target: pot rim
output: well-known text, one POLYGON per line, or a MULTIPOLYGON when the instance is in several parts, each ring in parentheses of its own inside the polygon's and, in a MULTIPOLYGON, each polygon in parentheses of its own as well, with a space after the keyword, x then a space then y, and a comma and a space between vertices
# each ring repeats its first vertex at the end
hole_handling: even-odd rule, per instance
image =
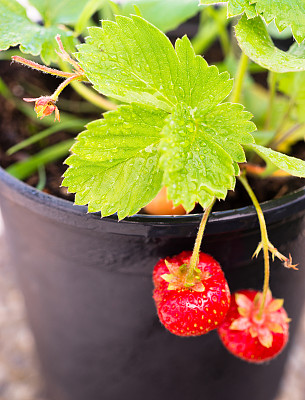
MULTIPOLYGON (((74 216, 73 220, 76 218, 84 219, 88 222, 99 221, 118 222, 117 216, 113 215, 101 218, 99 213, 88 213, 87 206, 82 206, 74 205, 73 202, 43 192, 23 182, 7 173, 4 169, 0 167, 0 187, 2 195, 14 202, 25 207, 34 211, 51 219, 59 219, 58 215, 63 213, 74 216)), ((249 228, 258 227, 258 220, 253 205, 226 211, 218 211, 212 212, 208 222, 207 233, 214 233, 219 232, 219 226, 222 225, 221 232, 226 232, 232 230, 239 230, 243 229, 247 226, 249 228)), ((266 220, 267 224, 279 222, 284 218, 294 216, 300 213, 305 213, 305 186, 278 199, 270 200, 261 204, 266 220)), ((155 226, 190 225, 197 226, 203 214, 199 214, 179 215, 178 216, 138 214, 131 216, 119 221, 119 225, 126 225, 135 224, 155 226)), ((64 217, 63 222, 69 224, 69 217, 64 217)), ((71 225, 75 225, 75 221, 71 221, 71 225)))

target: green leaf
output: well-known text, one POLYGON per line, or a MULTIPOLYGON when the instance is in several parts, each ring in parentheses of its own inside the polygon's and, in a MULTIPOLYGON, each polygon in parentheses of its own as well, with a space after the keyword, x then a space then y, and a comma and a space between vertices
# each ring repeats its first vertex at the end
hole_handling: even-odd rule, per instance
MULTIPOLYGON (((280 72, 280 73, 292 71, 300 71, 305 70, 305 59, 300 49, 301 55, 294 52, 296 51, 285 52, 275 47, 268 33, 265 25, 261 17, 259 16, 252 19, 249 19, 244 15, 237 24, 235 28, 236 35, 239 45, 245 54, 252 60, 263 67, 275 72, 280 72)), ((305 47, 304 43, 301 47, 305 47)))
POLYGON ((174 88, 176 96, 176 104, 182 102, 192 107, 203 109, 207 111, 213 108, 224 100, 230 93, 234 82, 230 78, 229 73, 225 72, 220 74, 216 66, 209 66, 202 56, 197 56, 188 38, 185 35, 183 38, 176 41, 175 48, 179 63, 177 68, 179 72, 178 78, 175 83, 174 88))
POLYGON ((176 0, 126 0, 121 6, 123 15, 128 16, 135 13, 134 4, 138 7, 143 17, 164 32, 172 30, 178 27, 182 23, 188 19, 196 15, 200 10, 198 6, 198 0, 176 0))
POLYGON ((254 4, 249 4, 252 3, 248 0, 223 0, 219 1, 215 0, 216 1, 206 0, 200 0, 200 4, 210 5, 213 4, 223 3, 227 3, 228 9, 228 15, 229 17, 239 15, 245 12, 247 14, 248 18, 252 18, 256 16, 257 14, 254 4))
POLYGON ((268 23, 274 20, 279 30, 282 31, 287 27, 290 26, 293 34, 296 40, 300 43, 305 39, 305 4, 304 0, 278 0, 274 1, 266 0, 254 0, 251 2, 255 3, 258 13, 262 14, 267 23, 268 23))
POLYGON ((254 150, 258 154, 267 162, 270 162, 280 169, 294 176, 301 177, 305 177, 305 163, 303 160, 280 153, 269 148, 264 147, 254 144, 244 146, 248 149, 254 150))
POLYGON ((161 187, 162 173, 158 166, 159 160, 158 146, 160 139, 160 133, 167 115, 164 111, 158 110, 148 107, 133 104, 126 106, 122 106, 116 111, 108 112, 104 114, 105 119, 94 121, 87 126, 87 130, 80 134, 77 139, 77 143, 72 148, 73 154, 66 162, 70 167, 64 175, 63 185, 68 186, 70 192, 76 192, 75 203, 82 205, 88 204, 88 211, 93 212, 100 211, 103 217, 117 212, 120 219, 134 214, 156 196, 161 187))
POLYGON ((227 73, 220 73, 215 66, 210 67, 202 57, 196 55, 187 37, 177 40, 175 49, 163 33, 137 15, 130 18, 119 16, 116 22, 105 21, 102 28, 90 29, 91 37, 80 47, 78 56, 87 76, 99 91, 130 104, 122 107, 116 112, 106 114, 105 122, 100 121, 95 125, 88 125, 88 132, 81 134, 78 144, 72 148, 74 154, 68 161, 70 167, 66 173, 64 184, 77 193, 76 204, 89 204, 89 211, 101 210, 104 216, 118 211, 120 219, 135 212, 151 200, 160 189, 160 184, 167 186, 169 195, 176 204, 181 203, 189 211, 197 200, 205 208, 214 196, 224 198, 228 190, 234 187, 235 177, 239 172, 238 162, 246 161, 242 144, 255 141, 250 133, 256 128, 249 120, 252 116, 243 110, 243 106, 229 103, 222 103, 232 90, 232 81, 227 73), (147 160, 143 155, 150 158, 152 168, 143 167, 147 160), (138 156, 145 163, 138 166, 138 156), (131 145, 136 146, 129 155, 131 145), (112 161, 110 169, 108 155, 112 161), (151 144, 154 150, 150 155, 151 144), (107 151, 100 151, 106 146, 107 151))
POLYGON ((12 46, 20 45, 20 50, 25 53, 29 53, 35 55, 40 55, 44 63, 49 64, 53 61, 57 61, 58 57, 55 51, 58 47, 55 37, 59 33, 65 47, 68 51, 73 51, 74 45, 73 33, 71 31, 57 27, 44 27, 30 21, 27 16, 24 8, 15 0, 0 0, 0 24, 1 28, 0 43, 0 50, 5 50, 12 46))
POLYGON ((194 111, 191 107, 179 104, 176 109, 167 119, 166 124, 162 132, 162 138, 160 146, 162 154, 160 164, 164 171, 163 184, 168 187, 169 197, 174 199, 176 205, 181 203, 187 211, 191 210, 197 201, 204 207, 208 207, 215 195, 219 198, 225 198, 228 189, 234 189, 235 183, 235 176, 239 170, 236 163, 245 161, 245 155, 240 143, 251 143, 255 141, 250 133, 255 125, 249 121, 251 115, 243 110, 243 106, 235 104, 224 103, 205 113, 201 110, 194 111))
POLYGON ((168 111, 177 101, 174 85, 178 77, 178 62, 176 53, 169 40, 163 33, 140 17, 133 16, 132 19, 126 17, 118 16, 116 22, 108 21, 103 21, 103 28, 94 27, 89 29, 90 37, 86 39, 86 44, 79 46, 79 52, 77 56, 81 65, 85 70, 88 78, 93 84, 95 89, 107 96, 112 97, 126 103, 137 102, 150 105, 168 111))
POLYGON ((195 53, 186 37, 176 42, 176 52, 169 40, 162 32, 141 18, 134 16, 130 18, 118 16, 116 22, 104 21, 103 28, 91 28, 89 37, 84 45, 79 46, 78 58, 88 77, 96 89, 105 95, 112 97, 127 103, 135 102, 153 106, 169 112, 178 101, 183 101, 190 105, 198 105, 201 101, 207 106, 212 106, 223 100, 231 92, 232 84, 227 73, 219 75, 217 67, 209 67, 202 57, 195 58, 195 53), (210 92, 208 97, 205 92, 205 86, 209 86, 210 92))
POLYGON ((74 25, 77 21, 80 15, 88 0, 51 0, 28 0, 40 13, 42 17, 44 22, 50 25, 63 24, 74 25))
POLYGON ((200 0, 200 4, 206 4, 227 3, 228 7, 228 16, 234 16, 245 13, 249 19, 257 15, 261 15, 268 24, 274 20, 279 31, 283 31, 286 27, 291 27, 292 32, 296 40, 300 43, 305 39, 305 4, 304 0, 229 0, 227 1, 223 0, 219 1, 209 0, 200 0))

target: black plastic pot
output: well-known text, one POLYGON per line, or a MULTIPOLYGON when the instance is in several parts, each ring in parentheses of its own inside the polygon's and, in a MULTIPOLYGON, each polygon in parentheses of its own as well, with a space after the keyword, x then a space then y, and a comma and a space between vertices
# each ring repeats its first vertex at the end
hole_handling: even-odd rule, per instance
MULTIPOLYGON (((13 262, 18 272, 28 311, 28 317, 34 333, 42 368, 51 400, 107 400, 136 399, 155 400, 181 399, 220 400, 233 398, 237 400, 270 400, 275 397, 291 342, 278 358, 266 365, 252 365, 235 358, 224 349, 215 331, 198 338, 179 338, 167 332, 159 323, 152 298, 152 268, 159 258, 192 248, 200 215, 172 217, 136 216, 117 222, 115 217, 100 219, 98 215, 87 214, 85 208, 40 192, 8 175, 2 170, 0 174, 0 197, 6 235, 13 262)), ((272 264, 271 288, 275 297, 285 297, 285 306, 291 319, 291 340, 294 334, 304 300, 304 257, 305 189, 263 205, 272 242, 284 253, 292 252, 294 261, 302 266, 298 272, 286 269, 276 262, 272 264)), ((263 259, 250 260, 259 240, 257 217, 252 207, 232 211, 213 213, 208 224, 203 250, 213 255, 222 265, 231 289, 246 288, 261 288, 263 279, 263 259)))

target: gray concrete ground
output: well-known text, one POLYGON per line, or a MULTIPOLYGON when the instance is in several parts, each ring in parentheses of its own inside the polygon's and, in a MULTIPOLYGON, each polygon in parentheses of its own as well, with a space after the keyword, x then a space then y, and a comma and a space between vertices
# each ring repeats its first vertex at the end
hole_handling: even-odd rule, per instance
MULTIPOLYGON (((0 400, 47 400, 43 395, 43 387, 35 355, 34 344, 32 336, 27 324, 25 316, 23 300, 21 295, 16 285, 14 274, 10 267, 3 236, 3 229, 0 217, 0 400)), ((299 328, 298 335, 287 367, 285 376, 283 380, 281 390, 277 400, 305 400, 305 312, 299 328)))

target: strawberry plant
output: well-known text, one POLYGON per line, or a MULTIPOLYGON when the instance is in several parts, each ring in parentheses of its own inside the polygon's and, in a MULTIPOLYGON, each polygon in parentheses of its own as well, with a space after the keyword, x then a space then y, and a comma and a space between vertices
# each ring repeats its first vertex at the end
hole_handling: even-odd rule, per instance
MULTIPOLYGON (((0 47, 4 49, 18 44, 22 52, 39 55, 45 64, 58 63, 56 69, 16 55, 12 57, 13 61, 64 79, 52 94, 24 100, 35 103, 34 109, 40 119, 55 113, 55 118, 60 121, 58 99, 62 91, 70 84, 86 99, 106 111, 102 117, 88 123, 83 131, 78 134, 65 163, 69 165, 62 184, 75 194, 75 204, 88 206, 88 212, 100 212, 103 218, 116 213, 119 220, 134 214, 151 203, 165 187, 171 208, 179 207, 181 213, 190 213, 198 204, 204 211, 193 252, 159 261, 154 270, 154 299, 161 322, 173 333, 184 336, 200 335, 217 328, 224 343, 231 352, 249 361, 258 362, 272 358, 286 345, 288 334, 288 318, 279 301, 272 300, 269 288, 269 254, 280 259, 287 268, 297 269, 290 257, 281 254, 269 241, 263 212, 247 178, 251 174, 260 177, 283 175, 305 177, 305 162, 288 154, 294 143, 304 136, 305 9, 302 1, 289 2, 257 0, 219 1, 201 0, 201 16, 200 29, 192 41, 185 35, 172 44, 164 32, 176 27, 186 19, 197 13, 198 1, 180 1, 178 5, 171 1, 127 1, 121 6, 99 1, 79 2, 73 13, 66 14, 65 8, 51 10, 44 1, 32 1, 44 20, 43 27, 29 20, 22 6, 14 1, 0 0, 0 9, 3 20, 0 47), (229 310, 230 297, 226 281, 218 263, 209 256, 199 252, 205 226, 215 201, 226 199, 228 192, 235 189, 237 178, 249 194, 258 215, 262 238, 254 255, 264 252, 265 278, 262 293, 256 296, 252 290, 233 295, 229 310), (295 41, 288 52, 275 48, 267 27, 272 20, 280 30, 290 29, 295 41), (218 35, 225 59, 217 65, 210 65, 197 51, 203 52, 218 35), (227 3, 228 17, 240 16, 234 29, 241 53, 238 61, 228 39, 226 7, 214 8, 213 3, 227 3), (248 71, 267 69, 269 90, 260 90, 248 71), (89 27, 82 44, 79 39, 96 12, 107 16, 100 25, 89 27), (135 2, 135 15, 130 15, 135 2), (74 44, 78 50, 73 53, 74 44)), ((18 177, 25 163, 8 167, 9 172, 18 177)), ((62 3, 68 8, 69 0, 62 3)))

